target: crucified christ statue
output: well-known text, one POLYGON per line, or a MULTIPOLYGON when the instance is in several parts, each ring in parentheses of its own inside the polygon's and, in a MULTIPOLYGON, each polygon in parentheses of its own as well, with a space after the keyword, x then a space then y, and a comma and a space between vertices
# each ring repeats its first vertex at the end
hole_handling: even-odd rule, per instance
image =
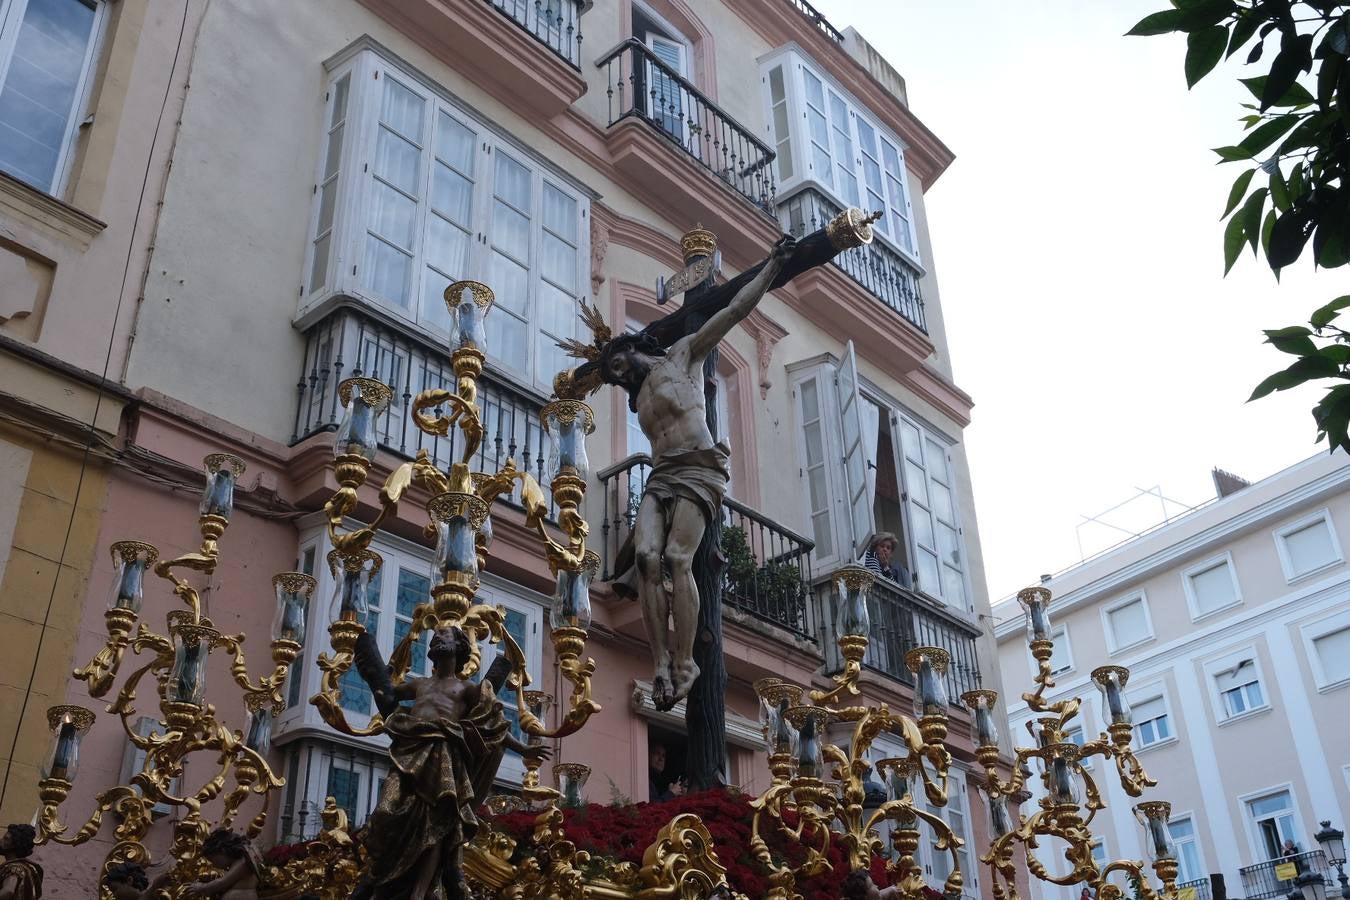
POLYGON ((668 710, 687 695, 700 672, 693 658, 700 600, 692 569, 693 558, 709 522, 718 516, 729 479, 727 446, 716 441, 708 428, 704 387, 704 361, 731 329, 754 309, 779 274, 796 244, 790 236, 781 238, 765 265, 739 289, 731 301, 691 334, 674 342, 666 351, 647 334, 619 335, 606 345, 598 360, 601 379, 624 388, 652 449, 653 467, 646 483, 629 543, 620 551, 614 588, 619 595, 639 598, 654 661, 652 700, 657 709, 668 710), (674 643, 667 641, 667 630, 673 624, 674 643))

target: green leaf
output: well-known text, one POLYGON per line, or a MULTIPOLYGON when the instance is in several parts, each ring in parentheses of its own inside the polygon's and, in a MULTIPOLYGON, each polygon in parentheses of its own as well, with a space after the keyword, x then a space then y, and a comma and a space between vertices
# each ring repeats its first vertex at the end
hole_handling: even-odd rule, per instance
POLYGON ((1295 205, 1290 211, 1281 215, 1277 220, 1272 232, 1267 259, 1272 269, 1278 270, 1297 260, 1312 233, 1312 210, 1306 205, 1295 205))
POLYGON ((1251 154, 1237 146, 1213 148, 1213 152, 1220 156, 1222 162, 1231 162, 1251 159, 1251 154))
POLYGON ((1254 44, 1246 59, 1246 64, 1250 65, 1256 63, 1262 56, 1264 48, 1264 41, 1254 44))
POLYGON ((1311 315, 1310 323, 1314 328, 1321 329, 1338 317, 1340 310, 1350 306, 1350 295, 1344 295, 1322 306, 1311 315))
POLYGON ((1286 371, 1304 381, 1318 378, 1331 377, 1339 374, 1339 367, 1335 362, 1320 355, 1303 356, 1289 367, 1286 371))
POLYGON ((1338 343, 1329 345, 1321 348, 1315 351, 1321 356, 1339 365, 1343 365, 1350 362, 1350 346, 1338 343))
POLYGON ((1261 398, 1275 391, 1283 391, 1303 383, 1306 379, 1293 375, 1285 370, 1273 374, 1262 381, 1255 389, 1249 398, 1248 402, 1261 398))
POLYGON ((1324 41, 1331 50, 1343 56, 1350 55, 1350 11, 1341 17, 1336 23, 1331 26, 1324 37, 1324 41))
MULTIPOLYGON (((1313 96, 1301 85, 1294 82, 1274 104, 1263 104, 1254 107, 1263 112, 1270 105, 1281 107, 1291 107, 1314 102, 1313 96)), ((1269 77, 1264 75, 1239 80, 1257 99, 1261 101, 1269 77)))
POLYGON ((1262 252, 1268 257, 1269 253, 1269 244, 1270 238, 1277 215, 1277 211, 1273 208, 1267 212, 1261 228, 1260 236, 1262 252))
POLYGON ((1275 209, 1281 212, 1287 211, 1290 205, 1290 200, 1288 188, 1282 172, 1276 166, 1269 176, 1270 195, 1275 209))
POLYGON ((1226 276, 1238 258, 1245 238, 1244 217, 1239 213, 1231 218, 1225 228, 1223 239, 1224 261, 1224 275, 1226 276))
POLYGON ((1169 33, 1180 30, 1185 12, 1177 9, 1170 9, 1148 15, 1127 32, 1125 36, 1149 36, 1169 33))
MULTIPOLYGON (((1243 12, 1239 14, 1232 28, 1230 38, 1225 56, 1230 57, 1250 40, 1255 33, 1260 24, 1260 18, 1255 15, 1243 12)), ((1259 48, 1262 44, 1257 44, 1255 48, 1259 48)))
POLYGON ((1221 25, 1215 25, 1191 32, 1188 36, 1184 68, 1188 87, 1193 87, 1218 64, 1228 43, 1228 29, 1221 25))
POLYGON ((1306 327, 1296 326, 1295 327, 1265 331, 1267 342, 1282 352, 1300 356, 1311 355, 1319 350, 1309 336, 1311 332, 1306 327))
POLYGON ((1230 191, 1227 203, 1221 218, 1226 218, 1237 206, 1244 196, 1256 171, 1254 168, 1243 172, 1235 180, 1230 191))
POLYGON ((1301 102, 1312 102, 1313 98, 1305 89, 1301 89, 1307 100, 1297 100, 1292 104, 1285 103, 1287 93, 1292 92, 1299 74, 1310 69, 1312 60, 1311 50, 1313 38, 1311 34, 1285 36, 1280 52, 1272 63, 1270 71, 1259 98, 1262 111, 1276 105, 1296 105, 1301 102))
POLYGON ((1333 58, 1322 59, 1319 68, 1317 82, 1317 94, 1316 101, 1322 111, 1329 111, 1334 98, 1339 76, 1344 65, 1344 58, 1333 58))
POLYGON ((1335 268, 1350 262, 1350 218, 1342 208, 1339 192, 1331 192, 1327 198, 1323 213, 1319 218, 1313 240, 1314 253, 1317 265, 1324 268, 1335 268))
POLYGON ((1268 147, 1300 123, 1300 116, 1296 114, 1286 114, 1270 119, 1249 133, 1238 145, 1252 157, 1268 147))
POLYGON ((1246 200, 1241 210, 1234 218, 1241 218, 1243 221, 1244 237, 1249 242, 1251 249, 1255 252, 1261 229, 1261 216, 1264 204, 1268 194, 1268 188, 1258 188, 1246 200))

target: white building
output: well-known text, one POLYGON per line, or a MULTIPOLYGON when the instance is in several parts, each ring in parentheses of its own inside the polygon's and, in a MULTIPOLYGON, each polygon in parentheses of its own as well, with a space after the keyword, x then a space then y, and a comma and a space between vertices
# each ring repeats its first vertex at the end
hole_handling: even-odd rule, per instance
MULTIPOLYGON (((1147 796, 1170 801, 1182 882, 1195 882, 1203 900, 1208 874, 1223 874, 1229 896, 1253 898, 1284 896, 1291 886, 1273 871, 1283 843, 1292 839, 1303 852, 1318 850, 1314 836, 1325 819, 1343 828, 1350 808, 1350 572, 1343 542, 1350 537, 1350 457, 1320 454, 1252 485, 1223 476, 1220 497, 1049 579, 1056 684, 1047 698, 1083 697, 1075 743, 1104 730, 1099 696, 1089 672, 1104 664, 1126 666, 1138 758, 1159 784, 1147 796)), ((1034 673, 1021 611, 1014 599, 994 605, 1002 677, 1009 696, 1009 721, 1018 745, 1027 745, 1026 723, 1034 716, 1017 696, 1034 673)), ((1090 770, 1109 805, 1090 826, 1103 839, 1097 859, 1144 858, 1141 833, 1113 768, 1097 759, 1090 770)), ((1037 900, 1076 900, 1081 889, 1034 883, 1037 900)), ((1041 858, 1053 868, 1054 847, 1045 847, 1041 858)), ((1315 851, 1303 863, 1321 863, 1315 851)))

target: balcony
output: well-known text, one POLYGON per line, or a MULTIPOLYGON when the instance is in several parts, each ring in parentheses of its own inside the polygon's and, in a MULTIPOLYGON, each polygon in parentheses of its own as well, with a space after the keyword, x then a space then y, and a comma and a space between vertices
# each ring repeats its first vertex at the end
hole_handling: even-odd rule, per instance
POLYGON ((1210 881, 1208 878, 1202 878, 1193 881, 1178 883, 1178 897, 1188 897, 1188 900, 1212 900, 1212 895, 1210 881), (1188 889, 1193 891, 1193 898, 1185 894, 1188 889))
POLYGON ((582 0, 359 0, 442 61, 465 75, 511 106, 548 119, 561 114, 586 93, 586 84, 580 69, 581 15, 591 4, 582 0))
POLYGON ((580 22, 581 15, 587 5, 577 0, 485 0, 489 4, 550 50, 574 69, 580 72, 580 52, 582 37, 580 22))
POLYGON ((1266 900, 1270 898, 1283 898, 1299 892, 1294 879, 1281 879, 1277 874, 1277 867, 1290 863, 1294 865, 1299 876, 1309 873, 1318 874, 1331 888, 1331 878, 1321 849, 1282 857, 1239 869, 1245 897, 1249 900, 1266 900))
MULTIPOLYGON (((865 667, 912 687, 913 678, 904 661, 905 654, 917 646, 932 646, 947 650, 951 657, 946 684, 949 702, 958 706, 960 694, 980 687, 981 681, 976 641, 981 634, 977 628, 944 608, 936 601, 927 599, 888 580, 878 580, 869 593, 868 605, 871 622, 871 639, 863 662, 865 667)), ((821 601, 829 621, 825 629, 828 646, 834 647, 838 634, 833 617, 828 611, 833 609, 829 586, 822 587, 821 601)), ((836 650, 826 659, 831 667, 837 669, 843 666, 836 650)))
MULTIPOLYGON (((347 306, 337 308, 305 330, 305 360, 297 386, 296 413, 292 444, 322 432, 336 429, 343 413, 336 387, 343 379, 359 375, 376 379, 392 387, 393 399, 376 424, 381 447, 401 457, 411 459, 422 449, 443 470, 459 458, 461 434, 455 429, 446 437, 425 434, 412 423, 408 414, 411 401, 422 390, 434 388, 456 389, 448 353, 427 341, 390 324, 365 309, 347 306)), ((475 472, 497 472, 510 457, 542 483, 546 451, 538 419, 544 400, 513 386, 488 368, 478 383, 478 399, 486 435, 471 465, 475 472)), ((518 488, 508 500, 518 504, 518 488)))
POLYGON ((718 185, 734 192, 762 213, 770 216, 776 188, 772 165, 776 153, 636 39, 629 38, 596 63, 605 73, 608 108, 608 142, 616 167, 629 175, 665 207, 671 207, 690 221, 701 221, 722 235, 738 230, 736 219, 719 212, 718 185), (699 191, 699 184, 706 184, 710 190, 699 191))
MULTIPOLYGON (((814 543, 731 498, 724 498, 722 552, 728 561, 723 576, 723 604, 814 642, 815 630, 810 599, 812 575, 810 556, 814 543)), ((599 473, 603 501, 601 531, 602 579, 614 578, 616 555, 633 528, 644 486, 652 468, 649 455, 636 454, 599 473)))
MULTIPOLYGON (((920 286, 921 272, 906 258, 877 239, 872 244, 847 250, 834 258, 833 264, 877 300, 926 335, 927 329, 920 286)), ((842 210, 816 189, 804 189, 779 204, 778 211, 782 228, 796 237, 801 237, 823 227, 842 210)))
POLYGON ((789 6, 811 21, 819 31, 831 40, 842 45, 844 40, 843 35, 817 10, 806 0, 782 0, 789 6))

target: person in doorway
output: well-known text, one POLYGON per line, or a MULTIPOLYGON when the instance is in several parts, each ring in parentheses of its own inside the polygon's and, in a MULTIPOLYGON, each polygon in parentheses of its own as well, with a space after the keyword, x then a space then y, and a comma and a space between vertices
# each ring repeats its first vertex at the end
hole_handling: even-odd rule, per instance
POLYGON ((893 559, 898 542, 896 536, 889 532, 880 532, 875 535, 863 557, 863 565, 876 576, 884 577, 899 584, 903 587, 912 589, 913 585, 909 570, 893 559))
POLYGON ((669 778, 665 773, 667 764, 667 750, 664 744, 654 744, 649 751, 649 797, 652 802, 664 802, 684 795, 686 791, 682 780, 669 778))

